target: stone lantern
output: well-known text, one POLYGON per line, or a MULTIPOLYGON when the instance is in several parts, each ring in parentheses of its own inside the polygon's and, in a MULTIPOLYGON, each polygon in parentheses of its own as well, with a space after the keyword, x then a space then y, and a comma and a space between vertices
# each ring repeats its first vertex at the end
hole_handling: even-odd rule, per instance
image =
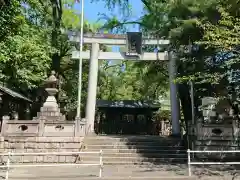
POLYGON ((48 96, 46 100, 46 101, 43 106, 46 107, 58 108, 58 106, 55 96, 57 93, 58 92, 57 87, 57 83, 58 81, 56 77, 55 76, 55 71, 52 71, 51 74, 47 80, 45 80, 46 89, 45 87, 45 89, 48 94, 48 96))
POLYGON ((38 120, 38 119, 50 121, 65 121, 65 118, 60 111, 57 101, 55 97, 58 91, 57 88, 57 83, 58 81, 56 77, 55 76, 55 72, 53 71, 52 70, 51 74, 47 80, 45 80, 45 84, 46 88, 45 89, 48 94, 48 96, 45 102, 38 113, 36 118, 34 118, 34 120, 38 120))

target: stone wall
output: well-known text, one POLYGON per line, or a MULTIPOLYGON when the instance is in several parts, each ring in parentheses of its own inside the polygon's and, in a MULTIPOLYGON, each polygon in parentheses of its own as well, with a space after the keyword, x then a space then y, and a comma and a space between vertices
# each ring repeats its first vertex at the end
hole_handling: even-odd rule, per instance
MULTIPOLYGON (((77 152, 81 151, 83 143, 83 137, 23 137, 17 136, 19 137, 10 137, 6 138, 2 137, 0 139, 0 152, 3 153, 13 152, 14 153, 27 153, 50 152, 77 152)), ((78 159, 78 155, 74 154, 63 155, 57 155, 13 155, 11 158, 11 163, 75 163, 78 159)), ((2 156, 1 161, 5 163, 7 160, 7 156, 2 156)))

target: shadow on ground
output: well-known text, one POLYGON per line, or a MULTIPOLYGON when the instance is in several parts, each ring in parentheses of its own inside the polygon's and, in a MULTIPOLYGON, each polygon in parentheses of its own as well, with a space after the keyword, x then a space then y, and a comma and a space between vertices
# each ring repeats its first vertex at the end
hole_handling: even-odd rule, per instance
POLYGON ((180 138, 169 137, 151 136, 140 136, 138 137, 130 136, 125 138, 124 137, 123 141, 126 141, 126 145, 127 145, 129 149, 136 149, 137 153, 138 153, 145 159, 151 163, 156 165, 169 164, 175 165, 178 164, 186 164, 187 160, 187 157, 186 150, 182 144, 182 142, 180 138))

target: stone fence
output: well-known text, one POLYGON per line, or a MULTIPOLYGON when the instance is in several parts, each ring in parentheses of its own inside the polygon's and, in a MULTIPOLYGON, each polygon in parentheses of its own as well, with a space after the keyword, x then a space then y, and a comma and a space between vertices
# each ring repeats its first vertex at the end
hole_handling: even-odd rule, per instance
POLYGON ((86 132, 85 125, 85 121, 76 120, 72 121, 59 121, 39 120, 3 120, 2 124, 1 135, 1 136, 6 137, 16 136, 27 137, 80 137, 85 135, 85 130, 86 132))

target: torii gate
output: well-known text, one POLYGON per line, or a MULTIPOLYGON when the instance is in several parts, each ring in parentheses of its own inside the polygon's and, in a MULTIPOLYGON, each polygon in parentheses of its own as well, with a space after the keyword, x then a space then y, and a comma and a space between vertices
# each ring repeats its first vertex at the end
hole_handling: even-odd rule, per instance
MULTIPOLYGON (((169 61, 169 69, 170 91, 171 108, 172 128, 172 135, 180 135, 180 130, 179 115, 180 117, 179 108, 179 101, 177 95, 177 85, 173 82, 176 77, 176 57, 173 52, 167 52, 167 51, 160 53, 161 52, 153 53, 143 53, 138 57, 128 57, 125 53, 119 52, 101 52, 99 48, 99 44, 110 45, 117 45, 119 46, 126 45, 127 41, 126 40, 126 35, 101 34, 97 34, 93 35, 88 33, 88 35, 84 35, 83 39, 83 43, 92 45, 90 51, 81 52, 82 59, 90 59, 88 86, 86 113, 86 117, 89 133, 94 133, 94 125, 96 102, 97 87, 98 71, 98 60, 123 60, 146 61, 169 61)), ((168 45, 170 40, 162 40, 143 38, 142 44, 149 45, 168 45)), ((70 41, 75 42, 80 42, 80 37, 76 35, 70 35, 70 41)), ((80 56, 79 51, 72 51, 72 59, 78 60, 80 56)))

